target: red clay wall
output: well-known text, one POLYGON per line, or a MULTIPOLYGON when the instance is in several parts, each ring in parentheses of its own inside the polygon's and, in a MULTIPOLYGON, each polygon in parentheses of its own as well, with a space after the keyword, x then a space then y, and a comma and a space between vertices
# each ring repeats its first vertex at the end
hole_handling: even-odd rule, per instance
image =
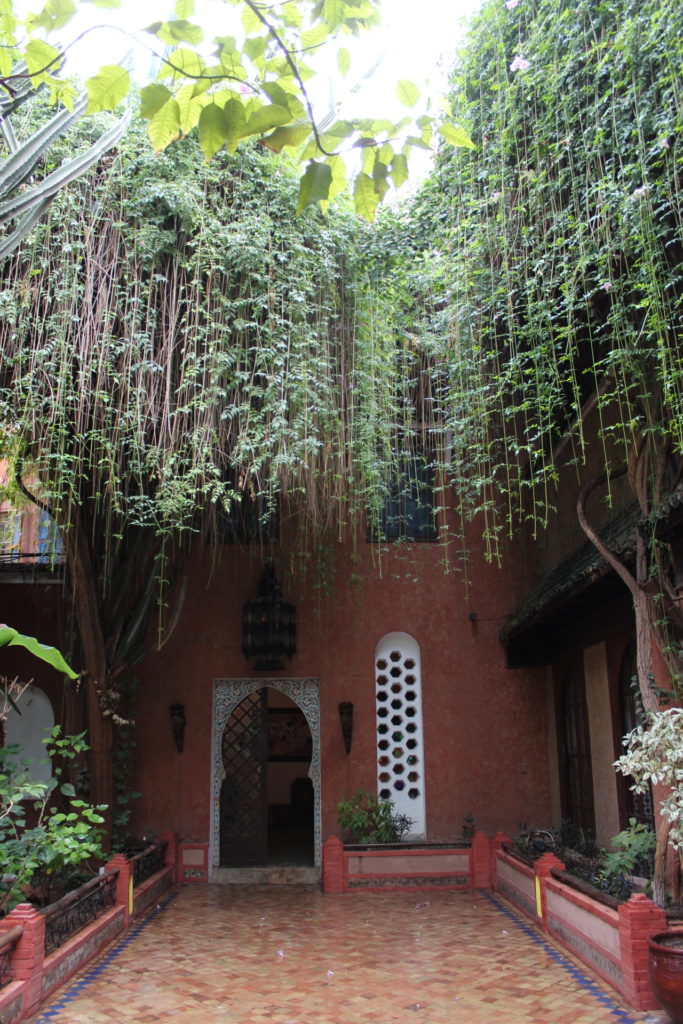
MULTIPOLYGON (((320 680, 323 825, 323 839, 336 831, 336 802, 359 788, 375 789, 374 651, 378 640, 389 631, 406 631, 421 647, 428 838, 459 838, 464 815, 473 812, 477 829, 517 831, 520 821, 541 825, 550 819, 543 673, 530 670, 508 671, 497 632, 529 583, 522 563, 509 560, 501 570, 472 557, 467 588, 460 574, 445 575, 440 564, 445 550, 438 544, 389 546, 377 566, 378 547, 361 543, 355 550, 339 547, 329 596, 322 596, 314 576, 296 585, 276 560, 285 598, 297 605, 297 652, 283 677, 315 677, 320 680), (336 708, 343 699, 355 704, 352 754, 345 754, 336 708), (468 618, 473 611, 479 617, 475 625, 468 618)), ((212 567, 211 550, 198 544, 189 565, 191 575, 183 613, 174 635, 161 652, 149 655, 139 667, 140 687, 135 710, 138 733, 134 786, 144 794, 135 805, 133 827, 139 834, 171 828, 187 840, 204 841, 209 837, 212 686, 214 678, 255 676, 241 652, 242 604, 254 595, 263 569, 257 553, 224 546, 220 563, 212 567), (183 702, 187 719, 184 751, 176 753, 167 709, 172 702, 183 702)))

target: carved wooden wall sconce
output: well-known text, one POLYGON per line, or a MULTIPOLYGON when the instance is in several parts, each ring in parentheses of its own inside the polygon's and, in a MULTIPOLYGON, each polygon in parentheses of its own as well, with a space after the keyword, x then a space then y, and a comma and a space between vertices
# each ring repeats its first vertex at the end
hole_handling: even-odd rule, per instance
POLYGON ((353 716, 354 706, 352 702, 346 701, 339 703, 338 707, 342 734, 345 748, 347 755, 351 751, 353 728, 353 716))

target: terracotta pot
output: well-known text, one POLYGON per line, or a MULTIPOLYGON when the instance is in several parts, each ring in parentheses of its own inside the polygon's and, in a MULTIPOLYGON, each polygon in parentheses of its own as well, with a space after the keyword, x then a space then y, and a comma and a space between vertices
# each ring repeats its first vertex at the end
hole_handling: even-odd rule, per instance
POLYGON ((670 1016, 674 1024, 683 1024, 683 929, 672 929, 654 935, 649 941, 649 978, 652 991, 658 1001, 670 1016))

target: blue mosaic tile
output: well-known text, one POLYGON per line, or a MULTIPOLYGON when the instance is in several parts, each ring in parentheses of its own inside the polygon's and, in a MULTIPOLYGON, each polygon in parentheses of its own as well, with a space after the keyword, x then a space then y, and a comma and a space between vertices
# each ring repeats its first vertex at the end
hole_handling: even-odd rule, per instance
POLYGON ((495 896, 487 892, 481 893, 537 945, 571 976, 575 982, 610 1011, 615 1020, 620 1021, 624 1024, 637 1024, 632 1015, 621 1007, 611 998, 582 970, 560 953, 549 943, 532 927, 519 918, 510 908, 505 905, 495 896))
POLYGON ((62 1010, 94 980, 102 974, 107 968, 124 950, 136 936, 140 934, 155 917, 169 906, 177 895, 177 890, 171 894, 139 923, 129 930, 121 940, 97 962, 96 966, 88 968, 78 981, 73 983, 60 997, 58 1001, 51 1004, 50 1008, 42 1011, 33 1024, 46 1024, 62 1010))

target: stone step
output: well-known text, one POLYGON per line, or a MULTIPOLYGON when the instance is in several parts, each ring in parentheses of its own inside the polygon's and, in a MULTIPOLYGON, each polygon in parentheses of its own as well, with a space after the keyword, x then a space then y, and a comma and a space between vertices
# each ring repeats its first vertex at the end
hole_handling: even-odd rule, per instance
POLYGON ((291 884, 309 884, 316 885, 320 883, 320 871, 319 867, 307 866, 268 865, 257 867, 228 868, 224 867, 213 868, 210 879, 212 883, 227 884, 262 884, 266 885, 291 884))

